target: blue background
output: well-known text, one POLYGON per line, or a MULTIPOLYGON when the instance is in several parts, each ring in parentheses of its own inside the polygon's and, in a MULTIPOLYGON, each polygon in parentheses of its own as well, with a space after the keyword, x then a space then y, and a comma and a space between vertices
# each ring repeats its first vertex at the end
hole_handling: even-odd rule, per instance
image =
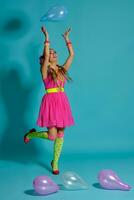
POLYGON ((134 165, 134 125, 133 121, 134 117, 134 83, 133 79, 134 65, 134 25, 133 21, 134 17, 134 1, 130 0, 115 0, 111 1, 101 0, 65 1, 43 0, 11 0, 0 1, 0 111, 0 156, 1 160, 0 165, 1 187, 2 199, 41 199, 32 192, 32 180, 37 176, 41 174, 47 174, 60 184, 61 180, 61 176, 56 177, 50 173, 50 163, 53 152, 53 143, 42 139, 32 140, 27 146, 23 142, 23 134, 32 127, 43 130, 35 124, 37 119, 42 96, 44 95, 44 86, 41 78, 39 62, 39 57, 42 52, 43 48, 44 37, 40 29, 42 25, 45 25, 50 35, 51 47, 57 49, 59 64, 63 64, 69 54, 63 38, 61 35, 67 28, 72 27, 70 38, 73 44, 75 56, 69 72, 74 82, 65 84, 65 89, 71 105, 73 115, 75 122, 75 126, 67 127, 65 131, 65 140, 60 163, 61 172, 73 170, 87 180, 91 187, 89 191, 82 191, 72 192, 62 191, 44 198, 55 199, 74 199, 75 195, 79 199, 87 198, 104 199, 131 199, 134 194, 133 190, 125 193, 120 191, 106 191, 95 187, 94 184, 97 180, 97 173, 102 169, 107 168, 111 168, 117 172, 123 178, 133 186, 134 176, 131 175, 134 165), (49 22, 41 23, 40 19, 52 5, 64 5, 68 10, 68 15, 65 20, 58 22, 49 22))

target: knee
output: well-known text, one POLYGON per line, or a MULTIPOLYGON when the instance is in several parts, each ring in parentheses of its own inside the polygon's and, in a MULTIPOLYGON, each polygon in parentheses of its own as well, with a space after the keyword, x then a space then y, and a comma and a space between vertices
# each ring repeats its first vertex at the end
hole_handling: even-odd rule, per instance
POLYGON ((64 129, 66 128, 59 128, 57 134, 58 139, 59 138, 63 138, 64 136, 64 129))
POLYGON ((49 134, 48 137, 50 140, 54 141, 56 139, 56 135, 53 135, 49 134))
POLYGON ((57 133, 57 138, 63 138, 64 137, 64 133, 57 133))
POLYGON ((57 128, 55 127, 49 127, 48 130, 48 138, 51 140, 55 140, 57 135, 57 128))

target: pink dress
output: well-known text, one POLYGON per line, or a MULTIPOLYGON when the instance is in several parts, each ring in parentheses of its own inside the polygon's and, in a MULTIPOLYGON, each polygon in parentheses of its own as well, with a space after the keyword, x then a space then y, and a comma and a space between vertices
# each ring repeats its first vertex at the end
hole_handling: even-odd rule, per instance
MULTIPOLYGON (((41 127, 53 127, 53 126, 62 128, 68 126, 75 125, 74 120, 68 98, 64 90, 64 92, 58 91, 60 92, 50 93, 45 93, 42 99, 41 103, 37 120, 36 124, 41 127)), ((45 88, 46 89, 50 88, 57 87, 57 83, 54 82, 50 73, 49 73, 46 79, 43 80, 45 88)), ((65 78, 64 81, 58 80, 58 84, 60 84, 63 88, 67 80, 65 78)))

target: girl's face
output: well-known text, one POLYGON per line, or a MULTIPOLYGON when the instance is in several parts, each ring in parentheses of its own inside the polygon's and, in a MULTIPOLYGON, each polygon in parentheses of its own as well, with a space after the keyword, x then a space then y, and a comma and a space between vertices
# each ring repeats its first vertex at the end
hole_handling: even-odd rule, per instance
POLYGON ((55 50, 54 49, 50 49, 49 54, 49 61, 53 63, 57 63, 57 54, 55 50))
MULTIPOLYGON (((50 49, 49 52, 49 62, 53 63, 57 63, 57 54, 55 50, 54 49, 50 49)), ((40 65, 42 65, 44 60, 44 56, 42 56, 44 55, 40 56, 40 65)))

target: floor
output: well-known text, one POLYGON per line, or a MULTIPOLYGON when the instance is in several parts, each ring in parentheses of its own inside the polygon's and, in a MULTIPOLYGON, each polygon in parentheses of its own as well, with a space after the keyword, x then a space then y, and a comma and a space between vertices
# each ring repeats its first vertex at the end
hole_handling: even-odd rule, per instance
POLYGON ((133 190, 134 182, 134 157, 129 155, 121 156, 112 156, 104 155, 98 156, 98 154, 94 155, 86 155, 79 154, 75 155, 67 155, 61 158, 60 163, 60 175, 52 175, 50 165, 50 160, 41 158, 37 159, 39 160, 34 160, 34 158, 29 161, 24 162, 7 160, 0 160, 0 184, 1 188, 0 191, 2 200, 18 200, 44 199, 42 198, 53 200, 74 200, 75 197, 78 200, 88 199, 109 200, 130 200, 134 199, 134 188, 133 190), (98 187, 98 183, 97 174, 103 169, 111 169, 116 172, 119 177, 126 183, 127 183, 133 187, 130 191, 110 190, 105 190, 98 187), (44 196, 39 195, 35 192, 32 184, 35 177, 39 176, 42 175, 46 175, 50 177, 53 181, 59 185, 60 189, 58 192, 44 196), (76 173, 84 179, 89 185, 89 189, 85 190, 69 191, 64 188, 62 184, 62 174, 67 171, 72 171, 76 173))

